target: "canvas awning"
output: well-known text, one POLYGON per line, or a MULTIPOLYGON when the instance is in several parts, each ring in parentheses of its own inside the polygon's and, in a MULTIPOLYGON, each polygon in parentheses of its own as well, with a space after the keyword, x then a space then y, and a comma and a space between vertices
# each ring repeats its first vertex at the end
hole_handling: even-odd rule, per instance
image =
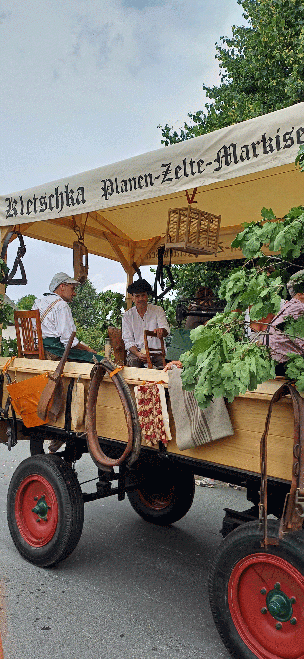
POLYGON ((90 253, 120 261, 129 275, 133 274, 132 263, 139 265, 157 263, 157 248, 165 234, 169 208, 184 207, 188 205, 186 190, 190 196, 196 187, 195 205, 202 210, 221 216, 220 249, 216 257, 185 254, 173 255, 173 261, 181 263, 204 260, 238 258, 242 255, 238 250, 231 251, 230 243, 244 221, 258 221, 262 206, 271 207, 278 217, 282 217, 292 207, 303 203, 304 176, 295 168, 294 163, 300 145, 304 144, 304 102, 291 107, 222 129, 205 135, 120 162, 69 177, 27 190, 0 197, 0 227, 17 226, 23 235, 72 248, 76 238, 75 227, 81 231, 85 228, 84 241, 90 253))

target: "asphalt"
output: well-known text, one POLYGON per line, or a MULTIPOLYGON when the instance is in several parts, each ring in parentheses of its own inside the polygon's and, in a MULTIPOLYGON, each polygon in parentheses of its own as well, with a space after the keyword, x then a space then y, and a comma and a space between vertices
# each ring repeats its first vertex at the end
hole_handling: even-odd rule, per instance
MULTIPOLYGON (((6 518, 6 499, 8 484, 14 470, 20 461, 29 455, 29 442, 20 442, 10 453, 0 444, 0 626, 5 659, 111 659, 229 659, 229 654, 223 646, 215 628, 209 607, 207 582, 210 565, 221 539, 219 532, 225 506, 242 510, 248 507, 244 492, 217 485, 213 488, 197 487, 193 506, 186 516, 171 527, 163 528, 144 522, 133 510, 127 500, 120 502, 114 497, 85 504, 84 528, 79 544, 70 557, 53 569, 40 569, 25 561, 15 549, 8 530, 6 518)), ((88 455, 76 464, 80 482, 96 476, 96 469, 88 455)), ((86 484, 87 491, 95 485, 86 484)))

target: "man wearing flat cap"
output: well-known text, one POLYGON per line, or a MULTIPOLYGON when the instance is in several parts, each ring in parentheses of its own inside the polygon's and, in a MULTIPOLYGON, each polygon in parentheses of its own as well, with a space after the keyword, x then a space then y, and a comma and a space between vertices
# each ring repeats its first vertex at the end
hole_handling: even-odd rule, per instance
MULTIPOLYGON (((144 367, 147 362, 147 358, 144 346, 144 329, 155 332, 155 338, 149 336, 149 347, 156 349, 160 349, 160 343, 159 339, 163 338, 169 334, 170 330, 164 310, 159 306, 148 304, 148 295, 152 293, 152 287, 145 279, 139 279, 128 286, 127 292, 130 293, 135 306, 125 312, 122 318, 122 336, 125 346, 127 354, 127 365, 137 367, 144 367)), ((163 368, 162 359, 160 355, 151 355, 151 360, 154 366, 158 368, 163 368)))
MULTIPOLYGON (((61 358, 63 354, 71 334, 76 331, 76 329, 69 304, 76 295, 75 287, 80 283, 65 273, 61 272, 55 274, 49 286, 50 294, 45 294, 42 299, 36 300, 32 308, 38 309, 40 313, 43 343, 46 353, 51 358, 61 358)), ((69 355, 69 359, 74 361, 93 362, 93 353, 99 361, 100 358, 92 348, 82 343, 75 337, 69 355)))

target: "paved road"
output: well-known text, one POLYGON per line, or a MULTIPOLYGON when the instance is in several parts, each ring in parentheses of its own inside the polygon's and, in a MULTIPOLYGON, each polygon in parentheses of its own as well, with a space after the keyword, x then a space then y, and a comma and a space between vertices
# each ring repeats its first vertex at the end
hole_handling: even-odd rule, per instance
MULTIPOLYGON (((6 496, 9 480, 18 463, 28 455, 28 442, 20 442, 10 453, 0 444, 0 625, 5 659, 118 659, 228 659, 229 655, 218 637, 209 608, 207 589, 207 578, 211 560, 221 539, 218 531, 221 526, 224 505, 244 510, 248 505, 243 492, 225 487, 205 488, 197 487, 194 503, 188 515, 170 528, 160 528, 144 522, 133 510, 128 501, 118 502, 116 496, 86 504, 83 534, 73 554, 56 568, 46 570, 35 567, 23 560, 14 547, 8 531, 6 519, 6 496)), ((84 456, 77 465, 79 481, 95 476, 96 469, 88 456, 84 456)))

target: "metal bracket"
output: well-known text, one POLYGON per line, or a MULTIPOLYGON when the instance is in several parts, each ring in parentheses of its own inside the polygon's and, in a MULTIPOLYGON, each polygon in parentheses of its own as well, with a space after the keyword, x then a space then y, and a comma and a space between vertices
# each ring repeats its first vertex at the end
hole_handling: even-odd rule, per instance
POLYGON ((10 231, 7 235, 4 241, 1 253, 1 257, 4 261, 6 256, 8 246, 13 235, 15 235, 19 240, 20 244, 18 248, 16 257, 12 268, 10 272, 5 275, 2 279, 0 283, 7 285, 27 285, 27 279, 22 259, 26 252, 26 248, 22 234, 16 231, 10 231), (18 266, 20 267, 21 277, 14 279, 18 266))
POLYGON ((295 495, 295 507, 297 511, 298 516, 302 518, 304 518, 304 491, 297 488, 295 495))

